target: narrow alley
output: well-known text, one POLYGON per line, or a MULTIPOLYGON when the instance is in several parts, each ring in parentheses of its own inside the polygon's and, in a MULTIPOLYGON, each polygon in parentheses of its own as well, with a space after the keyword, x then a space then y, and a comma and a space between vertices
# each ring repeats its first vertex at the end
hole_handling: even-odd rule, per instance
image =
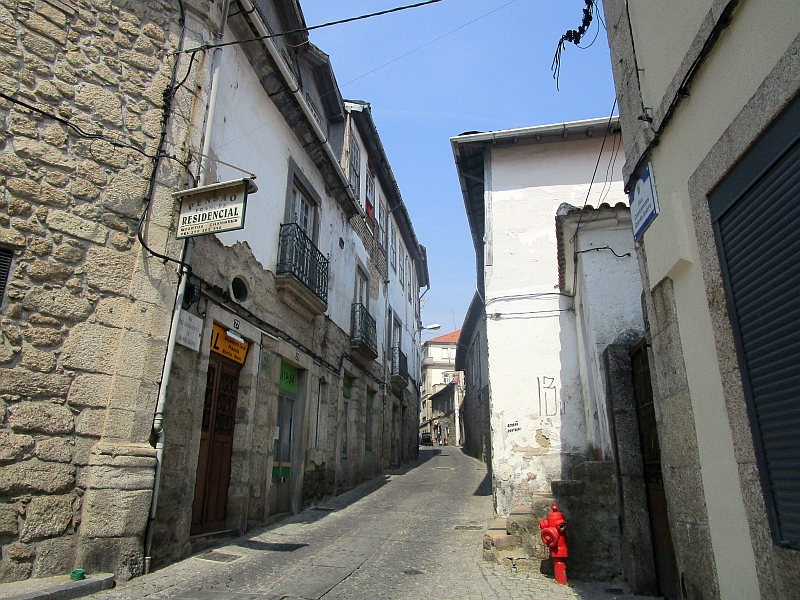
POLYGON ((106 600, 162 599, 203 600, 272 600, 293 598, 360 599, 402 599, 573 598, 611 600, 620 589, 614 584, 589 584, 576 582, 573 587, 563 587, 538 573, 514 573, 482 560, 482 536, 492 517, 491 489, 485 484, 486 466, 452 446, 421 450, 419 461, 408 468, 372 480, 322 505, 240 538, 227 545, 197 555, 146 576, 137 578, 114 590, 92 596, 106 600))

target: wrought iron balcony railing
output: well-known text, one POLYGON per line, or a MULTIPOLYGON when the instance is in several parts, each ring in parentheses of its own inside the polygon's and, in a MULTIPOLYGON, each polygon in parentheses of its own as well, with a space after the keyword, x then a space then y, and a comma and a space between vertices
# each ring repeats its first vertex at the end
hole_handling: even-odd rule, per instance
POLYGON ((307 288, 322 301, 327 304, 328 288, 328 272, 329 264, 328 260, 317 248, 312 241, 295 222, 281 225, 280 234, 279 254, 277 268, 277 275, 293 275, 307 288))
POLYGON ((392 376, 400 376, 406 383, 409 379, 407 360, 406 355, 401 351, 399 347, 392 348, 392 355, 391 372, 392 376))
POLYGON ((377 357, 377 332, 376 321, 369 313, 366 307, 360 303, 354 303, 352 307, 352 321, 351 340, 364 343, 377 357))

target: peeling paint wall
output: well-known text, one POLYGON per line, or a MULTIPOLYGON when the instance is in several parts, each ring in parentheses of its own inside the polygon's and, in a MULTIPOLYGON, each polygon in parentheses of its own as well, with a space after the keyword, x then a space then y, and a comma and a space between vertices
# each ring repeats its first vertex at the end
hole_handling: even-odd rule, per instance
MULTIPOLYGON (((497 514, 506 515, 514 505, 528 503, 532 492, 549 492, 551 480, 569 477, 570 468, 585 459, 587 439, 576 320, 572 299, 560 293, 555 219, 557 208, 564 202, 578 206, 584 205, 602 140, 582 138, 550 143, 492 149, 486 177, 486 320, 491 398, 492 462, 497 514)), ((609 190, 595 184, 587 202, 597 204, 602 192, 606 202, 620 201, 619 184, 609 190)), ((608 168, 617 182, 621 179, 620 165, 610 164, 611 151, 605 153, 600 172, 608 168)))

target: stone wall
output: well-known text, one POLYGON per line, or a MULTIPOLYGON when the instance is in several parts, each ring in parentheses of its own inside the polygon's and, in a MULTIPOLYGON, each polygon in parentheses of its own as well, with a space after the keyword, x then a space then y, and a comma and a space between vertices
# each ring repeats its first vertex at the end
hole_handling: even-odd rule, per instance
MULTIPOLYGON (((709 528, 695 428, 694 417, 680 338, 672 281, 667 277, 644 295, 648 331, 647 339, 651 346, 649 354, 664 486, 667 498, 670 528, 682 585, 688 598, 694 599, 719 597, 719 589, 709 528)), ((649 282, 645 281, 644 290, 650 290, 649 282)))
MULTIPOLYGON (((0 582, 65 573, 76 565, 92 570, 112 570, 123 579, 142 573, 142 541, 153 481, 154 451, 148 442, 163 359, 176 280, 175 271, 145 254, 135 237, 162 128, 164 93, 170 82, 173 57, 167 53, 179 44, 178 4, 170 1, 82 0, 0 0, 0 91, 74 124, 75 128, 9 101, 0 100, 1 245, 14 250, 14 262, 3 307, 0 382, 0 582), (86 138, 101 133, 106 139, 86 138)), ((174 161, 162 161, 157 175, 154 200, 145 234, 151 248, 176 257, 181 247, 167 239, 175 205, 168 193, 186 185, 185 170, 174 161)), ((169 121, 170 140, 178 147, 186 135, 186 122, 169 121)), ((190 113, 193 96, 183 93, 177 97, 177 112, 190 113)))

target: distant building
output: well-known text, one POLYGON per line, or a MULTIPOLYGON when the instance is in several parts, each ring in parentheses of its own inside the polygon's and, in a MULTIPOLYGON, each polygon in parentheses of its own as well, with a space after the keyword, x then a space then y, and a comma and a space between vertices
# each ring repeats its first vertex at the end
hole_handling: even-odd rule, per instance
MULTIPOLYGON (((433 440, 437 439, 437 427, 441 430, 443 426, 441 423, 434 425, 434 410, 431 398, 453 383, 458 397, 453 404, 453 423, 458 423, 458 417, 460 398, 463 388, 462 380, 459 373, 455 368, 457 343, 460 335, 460 330, 446 334, 439 336, 425 342, 422 346, 422 353, 420 427, 420 432, 426 432, 431 433, 433 440)), ((459 445, 461 440, 460 428, 448 425, 447 432, 447 437, 450 444, 459 445)))

